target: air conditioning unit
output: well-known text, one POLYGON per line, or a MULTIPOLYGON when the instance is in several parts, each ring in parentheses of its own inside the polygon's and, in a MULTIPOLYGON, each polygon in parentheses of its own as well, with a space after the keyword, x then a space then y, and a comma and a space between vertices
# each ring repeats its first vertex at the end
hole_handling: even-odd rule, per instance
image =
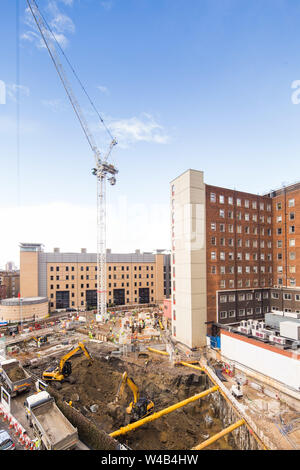
POLYGON ((263 340, 266 340, 267 338, 267 334, 264 332, 262 332, 256 329, 252 329, 252 331, 251 332, 253 337, 263 340))
POLYGON ((284 345, 286 344, 286 338, 285 338, 278 336, 274 335, 270 335, 269 338, 269 340, 277 344, 284 345))
POLYGON ((251 328, 249 327, 243 326, 239 326, 238 329, 239 332, 245 334, 250 335, 251 333, 251 328))

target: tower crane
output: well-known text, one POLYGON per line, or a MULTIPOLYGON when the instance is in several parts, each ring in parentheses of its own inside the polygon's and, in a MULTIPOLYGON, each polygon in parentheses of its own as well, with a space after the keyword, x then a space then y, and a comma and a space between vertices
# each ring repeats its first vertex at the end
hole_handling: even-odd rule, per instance
POLYGON ((112 164, 108 162, 109 157, 113 149, 117 142, 110 132, 94 105, 77 75, 59 44, 49 25, 39 9, 35 0, 27 0, 27 3, 39 31, 70 101, 84 133, 94 155, 95 162, 95 166, 92 170, 92 174, 96 176, 97 180, 97 313, 101 321, 105 321, 107 314, 106 272, 106 180, 112 185, 116 185, 116 176, 118 172, 117 168, 112 164), (111 139, 109 147, 106 153, 102 155, 96 144, 94 137, 89 128, 82 110, 69 82, 56 49, 55 44, 64 56, 87 97, 89 101, 111 139))

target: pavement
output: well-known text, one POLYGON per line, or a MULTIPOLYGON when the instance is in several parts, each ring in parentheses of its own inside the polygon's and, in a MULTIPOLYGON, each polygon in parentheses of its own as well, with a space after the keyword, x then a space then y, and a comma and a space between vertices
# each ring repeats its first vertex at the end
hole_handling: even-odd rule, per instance
POLYGON ((14 429, 10 429, 8 423, 4 422, 1 419, 0 424, 0 430, 4 430, 7 431, 13 441, 15 445, 15 449, 18 450, 24 450, 24 447, 21 446, 18 441, 16 435, 15 437, 14 429))

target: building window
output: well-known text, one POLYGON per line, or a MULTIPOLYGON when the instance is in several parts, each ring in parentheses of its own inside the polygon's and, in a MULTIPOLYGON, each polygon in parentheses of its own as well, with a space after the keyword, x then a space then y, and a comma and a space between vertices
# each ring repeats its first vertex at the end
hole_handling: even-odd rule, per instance
POLYGON ((210 201, 212 202, 216 202, 216 194, 214 193, 210 193, 210 201))
POLYGON ((220 312, 220 319, 226 319, 227 317, 227 311, 224 311, 220 312))
POLYGON ((227 295, 221 295, 220 298, 220 303, 226 303, 227 301, 227 295))
POLYGON ((295 199, 290 199, 288 202, 288 207, 294 207, 295 205, 295 199))
POLYGON ((224 197, 225 196, 221 195, 219 197, 219 202, 220 204, 224 204, 224 197))

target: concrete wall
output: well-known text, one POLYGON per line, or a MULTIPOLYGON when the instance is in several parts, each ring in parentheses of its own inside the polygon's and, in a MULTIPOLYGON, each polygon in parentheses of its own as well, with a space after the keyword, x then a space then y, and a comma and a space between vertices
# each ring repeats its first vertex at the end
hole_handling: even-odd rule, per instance
POLYGON ((300 390, 300 358, 299 354, 288 351, 282 350, 273 346, 231 333, 222 330, 221 335, 221 354, 230 360, 235 361, 251 369, 278 381, 295 390, 300 390))
POLYGON ((203 171, 189 170, 171 182, 172 239, 172 307, 173 311, 172 320, 172 332, 175 339, 190 347, 199 347, 206 344, 206 239, 205 204, 205 185, 203 179, 203 171))

